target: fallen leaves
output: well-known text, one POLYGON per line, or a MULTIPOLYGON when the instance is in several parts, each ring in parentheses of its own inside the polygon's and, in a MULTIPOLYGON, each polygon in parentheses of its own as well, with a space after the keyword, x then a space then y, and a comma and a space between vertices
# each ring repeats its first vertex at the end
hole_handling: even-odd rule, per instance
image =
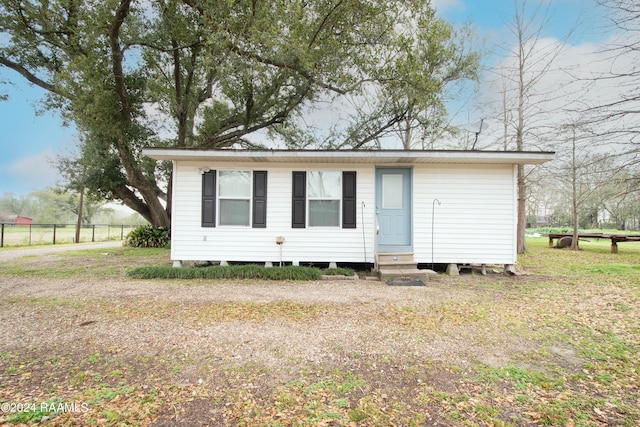
MULTIPOLYGON (((640 298, 635 268, 605 268, 610 254, 596 254, 598 269, 583 269, 577 263, 590 263, 590 254, 582 252, 562 261, 574 263, 548 275, 507 278, 471 276, 433 281, 423 289, 394 289, 369 283, 304 284, 304 288, 293 283, 192 284, 186 285, 95 280, 94 287, 115 286, 120 291, 94 296, 89 285, 81 293, 68 294, 63 282, 53 282, 46 286, 23 278, 19 289, 0 302, 1 317, 12 320, 0 326, 4 338, 0 348, 0 402, 86 403, 88 411, 40 414, 44 425, 208 425, 353 426, 462 425, 501 427, 534 424, 569 426, 637 424, 640 420, 640 382, 638 372, 640 298), (321 298, 306 298, 309 292, 322 293, 321 298)), ((540 267, 559 262, 553 258, 560 252, 533 247, 522 263, 535 262, 540 267)), ((36 417, 20 421, 12 419, 0 413, 0 423, 37 423, 36 417)))

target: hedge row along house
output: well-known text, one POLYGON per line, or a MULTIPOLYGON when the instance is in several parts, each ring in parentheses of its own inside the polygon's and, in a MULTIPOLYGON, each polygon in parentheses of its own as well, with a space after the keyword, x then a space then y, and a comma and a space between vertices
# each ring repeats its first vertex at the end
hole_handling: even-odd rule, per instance
POLYGON ((517 205, 516 164, 540 164, 554 158, 551 152, 381 150, 377 151, 241 150, 212 150, 148 148, 142 152, 153 159, 173 161, 171 257, 176 267, 185 261, 238 262, 300 264, 367 264, 380 272, 394 266, 405 273, 436 264, 499 264, 512 269, 517 260, 516 245, 517 205))

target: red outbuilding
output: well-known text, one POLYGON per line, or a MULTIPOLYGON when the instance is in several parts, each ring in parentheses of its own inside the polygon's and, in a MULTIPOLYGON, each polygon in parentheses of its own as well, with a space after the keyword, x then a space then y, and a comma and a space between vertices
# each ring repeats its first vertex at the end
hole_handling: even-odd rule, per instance
POLYGON ((28 226, 32 225, 33 220, 30 218, 25 217, 17 215, 10 215, 12 216, 3 217, 1 221, 7 224, 24 226, 28 226))

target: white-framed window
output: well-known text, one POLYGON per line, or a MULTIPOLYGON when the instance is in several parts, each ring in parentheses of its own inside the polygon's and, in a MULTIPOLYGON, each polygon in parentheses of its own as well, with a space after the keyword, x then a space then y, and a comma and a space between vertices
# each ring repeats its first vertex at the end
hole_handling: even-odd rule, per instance
POLYGON ((252 171, 225 170, 218 170, 218 190, 219 226, 251 226, 251 221, 252 180, 252 171))
POLYGON ((342 178, 342 173, 337 171, 308 171, 307 177, 308 223, 310 227, 339 227, 341 223, 342 178))

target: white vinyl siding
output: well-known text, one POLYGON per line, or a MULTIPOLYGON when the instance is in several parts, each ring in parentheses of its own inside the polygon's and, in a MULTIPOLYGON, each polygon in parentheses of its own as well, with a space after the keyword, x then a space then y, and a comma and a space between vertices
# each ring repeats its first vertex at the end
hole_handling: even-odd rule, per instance
POLYGON ((278 236, 286 238, 282 248, 282 257, 285 262, 364 262, 374 262, 374 203, 366 202, 363 212, 361 201, 374 200, 374 168, 369 165, 342 164, 336 167, 332 166, 322 167, 327 171, 357 171, 357 228, 349 229, 338 227, 310 227, 298 229, 291 228, 292 202, 292 171, 319 169, 314 167, 302 167, 298 164, 284 164, 272 165, 245 163, 241 164, 206 164, 183 161, 177 163, 174 172, 171 257, 175 260, 216 261, 278 262, 280 258, 280 246, 275 243, 278 236), (267 227, 259 229, 253 228, 224 227, 206 228, 201 226, 201 197, 202 179, 200 169, 205 167, 214 170, 228 169, 249 171, 264 170, 268 172, 267 193, 267 227), (364 215, 364 236, 361 226, 364 215))
MULTIPOLYGON (((252 262, 278 262, 280 258, 280 246, 275 243, 278 236, 286 238, 282 247, 282 260, 286 262, 374 262, 375 244, 375 165, 350 163, 333 164, 225 162, 218 164, 180 160, 174 168, 171 257, 175 260, 243 261, 252 262), (223 227, 207 228, 201 226, 202 168, 214 170, 267 171, 267 228, 253 228, 223 227), (292 171, 355 171, 357 175, 357 228, 321 227, 292 228, 292 171)), ((415 164, 413 168, 413 244, 415 261, 422 263, 466 263, 515 264, 516 201, 515 168, 511 165, 471 165, 415 164), (432 209, 436 198, 441 204, 432 209)))
POLYGON ((515 244, 516 222, 516 192, 514 167, 510 165, 476 166, 450 166, 435 165, 414 168, 414 248, 416 262, 424 263, 458 263, 514 264, 516 260, 515 244))

